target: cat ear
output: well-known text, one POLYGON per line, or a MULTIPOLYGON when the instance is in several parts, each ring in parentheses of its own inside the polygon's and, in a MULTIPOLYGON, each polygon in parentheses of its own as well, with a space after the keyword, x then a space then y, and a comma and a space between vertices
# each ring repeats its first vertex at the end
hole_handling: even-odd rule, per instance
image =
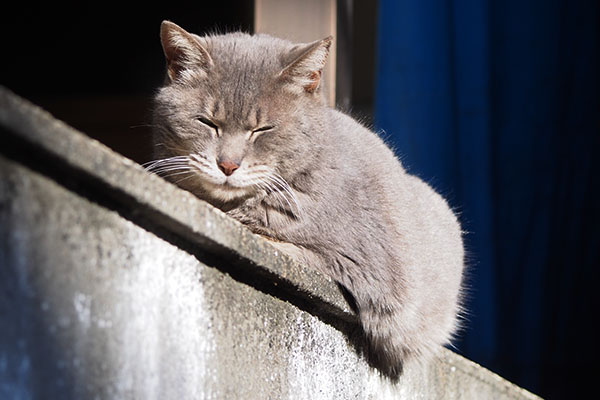
POLYGON ((317 92, 320 86, 322 71, 325 65, 333 37, 329 36, 327 38, 294 48, 288 58, 292 60, 278 75, 282 78, 291 81, 294 91, 301 91, 309 93, 317 92))
POLYGON ((167 74, 171 82, 179 79, 188 80, 199 73, 205 76, 208 70, 213 64, 212 59, 200 42, 198 37, 189 33, 177 25, 169 21, 163 21, 161 25, 160 35, 163 49, 167 63, 167 74))

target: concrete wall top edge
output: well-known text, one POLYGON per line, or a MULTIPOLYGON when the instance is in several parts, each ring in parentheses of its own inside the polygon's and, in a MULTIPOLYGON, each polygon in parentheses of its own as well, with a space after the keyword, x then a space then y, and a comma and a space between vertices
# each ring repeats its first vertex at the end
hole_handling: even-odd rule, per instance
MULTIPOLYGON (((95 193, 101 193, 112 207, 129 217, 135 223, 142 221, 141 227, 151 226, 170 233, 185 240, 189 243, 207 248, 219 255, 227 253, 232 257, 243 259, 249 269, 246 274, 257 274, 268 280, 285 283, 283 290, 293 290, 291 297, 301 297, 302 301, 314 304, 308 307, 309 314, 320 308, 325 308, 330 316, 346 322, 356 321, 354 315, 335 282, 319 273, 294 262, 287 256, 278 252, 268 241, 256 235, 217 209, 158 177, 147 172, 139 165, 54 118, 48 113, 15 95, 7 89, 0 86, 0 153, 49 176, 60 184, 69 185, 68 180, 73 180, 95 193)), ((455 371, 503 394, 502 398, 519 398, 534 399, 538 397, 516 386, 476 364, 444 349, 435 368, 443 372, 438 376, 445 376, 455 371)))

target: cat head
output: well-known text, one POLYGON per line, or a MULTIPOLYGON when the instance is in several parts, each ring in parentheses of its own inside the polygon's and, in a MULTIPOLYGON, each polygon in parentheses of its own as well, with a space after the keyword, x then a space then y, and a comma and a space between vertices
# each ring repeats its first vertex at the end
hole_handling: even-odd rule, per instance
POLYGON ((252 35, 237 33, 199 37, 170 22, 166 21, 161 24, 161 40, 167 64, 166 82, 155 97, 154 117, 156 154, 165 162, 152 164, 155 170, 178 174, 179 185, 208 200, 226 202, 249 196, 260 191, 283 190, 300 173, 316 160, 319 137, 320 113, 324 106, 321 84, 321 76, 331 43, 331 37, 308 44, 296 44, 266 35, 252 35))

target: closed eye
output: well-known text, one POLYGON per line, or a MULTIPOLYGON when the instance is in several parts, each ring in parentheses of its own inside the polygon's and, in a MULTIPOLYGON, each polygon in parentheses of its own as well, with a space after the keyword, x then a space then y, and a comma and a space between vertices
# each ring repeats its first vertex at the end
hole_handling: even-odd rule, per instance
POLYGON ((268 125, 266 126, 260 127, 253 130, 252 129, 252 133, 260 133, 272 130, 273 128, 274 130, 274 126, 268 125))
POLYGON ((209 127, 214 130, 218 135, 219 129, 219 127, 214 122, 207 118, 202 116, 199 116, 195 118, 197 121, 209 127))

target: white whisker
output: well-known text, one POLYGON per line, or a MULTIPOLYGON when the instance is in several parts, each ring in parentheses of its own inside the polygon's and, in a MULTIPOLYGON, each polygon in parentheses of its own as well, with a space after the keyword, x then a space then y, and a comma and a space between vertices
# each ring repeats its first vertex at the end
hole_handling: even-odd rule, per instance
POLYGON ((292 193, 285 186, 285 185, 275 179, 271 176, 267 176, 273 186, 276 190, 277 195, 281 197, 285 200, 288 205, 291 212, 295 214, 299 212, 299 207, 294 208, 292 202, 296 203, 295 202, 295 199, 292 193), (290 203, 290 199, 293 201, 290 203))
MULTIPOLYGON (((290 186, 285 179, 275 173, 270 173, 272 174, 266 176, 279 188, 278 192, 279 191, 289 204, 289 198, 293 202, 295 206, 295 214, 301 214, 302 211, 298 201, 297 197, 290 186)), ((290 210, 294 213, 294 207, 290 205, 290 210)))
POLYGON ((161 167, 179 165, 183 166, 188 164, 189 157, 185 156, 177 156, 163 159, 155 160, 142 164, 143 167, 148 171, 152 171, 161 167))
POLYGON ((211 163, 205 158, 195 154, 191 154, 189 160, 190 164, 195 166, 198 168, 204 167, 205 168, 211 169, 213 168, 211 163))
POLYGON ((161 175, 164 179, 184 174, 193 174, 194 172, 195 171, 187 170, 185 171, 181 171, 168 174, 163 176, 161 175))
POLYGON ((190 178, 195 176, 195 174, 193 174, 193 171, 191 171, 187 173, 192 173, 192 175, 185 177, 180 179, 175 182, 176 185, 179 184, 185 180, 189 179, 190 178))
POLYGON ((281 198, 282 197, 285 199, 288 204, 288 205, 291 209, 291 204, 290 204, 285 197, 281 196, 281 194, 277 187, 275 187, 273 183, 272 183, 267 180, 262 180, 257 184, 266 191, 273 194, 279 205, 279 209, 283 212, 285 212, 286 208, 281 198))
POLYGON ((175 157, 170 157, 161 159, 153 160, 147 162, 141 165, 146 165, 154 163, 167 162, 175 160, 184 160, 190 158, 187 156, 173 156, 175 157))
POLYGON ((185 166, 189 165, 189 161, 175 161, 171 162, 166 162, 153 164, 145 168, 148 170, 152 170, 157 169, 162 167, 175 166, 185 166))
POLYGON ((199 162, 195 160, 190 160, 190 165, 193 166, 198 169, 206 168, 211 169, 211 165, 207 162, 199 162))
POLYGON ((157 174, 161 174, 161 173, 179 170, 189 170, 193 169, 190 166, 186 165, 182 165, 178 166, 167 166, 161 167, 151 171, 157 174))

